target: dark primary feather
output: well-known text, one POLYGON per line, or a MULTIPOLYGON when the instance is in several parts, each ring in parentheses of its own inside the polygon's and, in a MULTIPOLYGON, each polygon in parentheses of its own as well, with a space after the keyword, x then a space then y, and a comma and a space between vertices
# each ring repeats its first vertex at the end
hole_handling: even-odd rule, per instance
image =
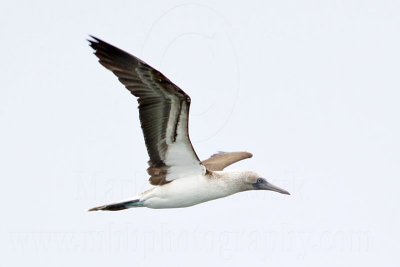
MULTIPOLYGON (((168 136, 166 129, 171 109, 173 102, 179 105, 178 111, 184 109, 185 112, 189 112, 190 98, 185 92, 175 85, 161 73, 136 57, 95 37, 91 36, 90 45, 95 51, 95 55, 99 58, 99 62, 106 68, 112 71, 131 93, 138 98, 140 120, 148 153, 150 158, 148 171, 151 176, 150 181, 153 184, 162 184, 167 182, 165 179, 168 167, 165 163, 165 155, 168 148, 168 142, 171 143, 175 142, 180 113, 173 119, 176 124, 172 135, 168 136)), ((186 143, 190 144, 194 157, 199 160, 190 142, 188 134, 186 134, 186 143)), ((187 126, 187 122, 181 124, 187 126)), ((187 120, 189 116, 185 116, 187 120)))

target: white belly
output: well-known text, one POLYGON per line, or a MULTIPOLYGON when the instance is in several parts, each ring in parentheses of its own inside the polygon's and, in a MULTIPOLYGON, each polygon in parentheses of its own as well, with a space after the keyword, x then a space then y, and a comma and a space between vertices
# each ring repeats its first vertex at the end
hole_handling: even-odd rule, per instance
POLYGON ((142 200, 145 207, 157 209, 162 208, 177 208, 186 207, 226 196, 232 194, 227 192, 225 183, 222 181, 211 180, 207 177, 201 175, 188 178, 183 178, 175 180, 170 183, 156 187, 142 195, 142 200))

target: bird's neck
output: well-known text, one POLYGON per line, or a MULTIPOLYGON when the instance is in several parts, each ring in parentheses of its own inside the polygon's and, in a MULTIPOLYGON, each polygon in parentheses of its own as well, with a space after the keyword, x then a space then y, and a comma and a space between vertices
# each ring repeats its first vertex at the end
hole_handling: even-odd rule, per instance
POLYGON ((219 185, 222 194, 227 195, 225 196, 248 190, 244 187, 244 185, 242 181, 242 177, 240 172, 226 171, 218 171, 212 173, 213 176, 212 181, 216 184, 214 185, 219 185))

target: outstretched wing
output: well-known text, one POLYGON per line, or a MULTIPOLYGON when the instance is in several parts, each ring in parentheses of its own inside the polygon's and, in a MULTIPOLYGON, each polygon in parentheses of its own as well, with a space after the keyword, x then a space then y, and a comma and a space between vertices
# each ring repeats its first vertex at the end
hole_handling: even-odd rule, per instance
POLYGON ((217 152, 219 153, 213 155, 209 158, 201 162, 209 171, 221 171, 226 167, 239 161, 244 159, 251 158, 252 154, 248 152, 217 152))
POLYGON ((161 73, 136 57, 117 48, 97 38, 90 36, 94 39, 89 41, 91 46, 95 51, 95 55, 99 58, 99 62, 106 68, 113 72, 131 93, 138 98, 139 107, 139 115, 148 154, 150 158, 148 172, 150 176, 150 182, 154 185, 160 185, 179 178, 197 174, 205 174, 206 170, 200 161, 193 148, 189 138, 188 129, 188 122, 190 102, 190 97, 161 73))

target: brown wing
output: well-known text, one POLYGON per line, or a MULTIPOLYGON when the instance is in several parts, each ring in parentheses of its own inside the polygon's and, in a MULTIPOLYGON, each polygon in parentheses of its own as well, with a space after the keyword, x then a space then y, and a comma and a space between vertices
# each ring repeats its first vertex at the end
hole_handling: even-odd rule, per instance
POLYGON ((173 180, 194 174, 205 173, 205 168, 201 163, 194 150, 190 141, 188 130, 188 122, 190 102, 190 97, 161 73, 136 57, 95 37, 91 36, 94 40, 89 40, 91 46, 95 51, 95 55, 99 58, 99 62, 106 68, 114 73, 122 84, 137 98, 139 105, 139 115, 148 154, 150 158, 148 172, 151 175, 150 182, 155 185, 163 184, 173 180))
POLYGON ((244 159, 251 158, 252 154, 248 152, 220 152, 218 153, 213 155, 209 158, 201 162, 206 168, 207 170, 212 171, 221 171, 226 167, 239 161, 244 159))

